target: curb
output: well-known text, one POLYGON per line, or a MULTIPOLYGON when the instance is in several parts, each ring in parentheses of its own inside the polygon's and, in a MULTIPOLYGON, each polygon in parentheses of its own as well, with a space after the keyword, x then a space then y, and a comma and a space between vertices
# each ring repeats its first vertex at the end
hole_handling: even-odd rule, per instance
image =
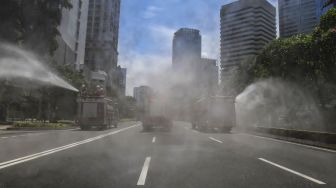
POLYGON ((28 131, 47 130, 68 130, 75 129, 79 129, 79 127, 75 127, 61 128, 28 128, 24 127, 24 128, 13 127, 9 127, 5 130, 13 130, 28 131))

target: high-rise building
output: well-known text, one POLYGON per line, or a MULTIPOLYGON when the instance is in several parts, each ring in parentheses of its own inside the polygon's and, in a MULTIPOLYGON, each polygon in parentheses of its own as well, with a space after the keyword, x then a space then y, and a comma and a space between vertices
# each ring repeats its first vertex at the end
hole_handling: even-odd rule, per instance
POLYGON ((252 55, 256 55, 271 41, 276 38, 276 9, 266 0, 241 0, 222 6, 220 15, 221 21, 221 57, 222 81, 227 74, 247 57, 252 55))
POLYGON ((328 6, 324 7, 324 5, 330 0, 316 0, 317 10, 317 15, 318 21, 322 15, 323 15, 329 10, 334 7, 336 7, 336 0, 335 0, 328 6))
POLYGON ((299 34, 306 34, 312 32, 318 24, 318 17, 316 0, 278 0, 279 14, 279 23, 280 37, 288 37, 299 34))
POLYGON ((56 62, 61 65, 67 64, 77 70, 80 70, 84 63, 87 24, 88 8, 89 3, 85 0, 71 0, 72 8, 70 9, 63 9, 62 12, 61 22, 58 28, 60 35, 56 39, 58 43, 58 49, 54 53, 53 57, 56 62))
POLYGON ((97 82, 102 85, 104 85, 109 91, 117 83, 113 83, 117 75, 116 71, 117 67, 118 53, 117 49, 118 47, 119 20, 120 14, 120 0, 89 0, 89 8, 87 25, 86 40, 85 63, 84 71, 87 78, 92 82, 97 82))
POLYGON ((118 89, 118 95, 121 96, 125 96, 126 94, 126 81, 127 69, 125 68, 121 68, 119 65, 118 68, 118 86, 117 91, 118 89))
POLYGON ((200 31, 195 29, 186 28, 182 28, 175 32, 173 40, 172 59, 173 69, 176 70, 186 69, 190 71, 191 68, 197 66, 201 57, 201 44, 202 46, 200 31))
POLYGON ((202 65, 200 77, 201 77, 201 86, 202 92, 201 90, 202 95, 215 95, 215 94, 217 90, 219 79, 218 67, 215 59, 203 58, 201 60, 201 67, 202 65))

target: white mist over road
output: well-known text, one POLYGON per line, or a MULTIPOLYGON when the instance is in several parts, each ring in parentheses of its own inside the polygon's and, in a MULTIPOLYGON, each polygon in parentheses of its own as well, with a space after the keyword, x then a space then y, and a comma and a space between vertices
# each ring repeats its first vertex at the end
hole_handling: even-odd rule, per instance
POLYGON ((0 79, 7 79, 12 80, 21 79, 42 84, 56 86, 77 92, 78 90, 44 66, 42 62, 41 62, 32 54, 19 48, 12 45, 4 44, 0 44, 0 79))
POLYGON ((318 105, 309 92, 292 83, 286 82, 279 79, 269 79, 265 80, 262 80, 252 84, 246 88, 243 92, 236 97, 236 107, 238 124, 244 126, 251 126, 255 125, 259 126, 268 127, 286 128, 315 131, 324 131, 323 122, 323 118, 320 112, 318 105))

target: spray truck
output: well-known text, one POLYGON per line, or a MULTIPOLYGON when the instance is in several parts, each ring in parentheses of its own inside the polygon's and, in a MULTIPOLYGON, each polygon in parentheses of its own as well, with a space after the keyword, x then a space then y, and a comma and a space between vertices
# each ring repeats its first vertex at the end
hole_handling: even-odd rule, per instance
POLYGON ((160 129, 166 131, 170 131, 172 127, 173 124, 171 119, 169 115, 169 109, 168 102, 165 98, 158 95, 152 95, 148 101, 148 107, 149 107, 144 114, 142 118, 142 123, 144 131, 148 131, 154 129, 160 129))
POLYGON ((85 130, 93 128, 100 129, 104 129, 118 126, 119 117, 119 113, 117 103, 113 100, 104 96, 104 93, 102 87, 98 86, 94 89, 88 89, 92 91, 89 91, 83 87, 80 93, 80 97, 77 100, 78 107, 77 114, 77 121, 82 130, 85 130))
POLYGON ((214 130, 222 132, 230 132, 232 128, 236 126, 235 103, 235 98, 231 96, 207 96, 209 97, 204 97, 198 100, 193 104, 192 109, 192 128, 197 129, 201 131, 212 131, 214 130))

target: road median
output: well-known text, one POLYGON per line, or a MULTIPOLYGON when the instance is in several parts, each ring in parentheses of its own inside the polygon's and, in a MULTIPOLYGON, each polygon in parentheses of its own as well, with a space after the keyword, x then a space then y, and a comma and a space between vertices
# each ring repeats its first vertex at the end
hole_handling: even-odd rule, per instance
POLYGON ((79 129, 79 127, 69 127, 59 128, 43 127, 9 127, 5 130, 15 130, 30 131, 35 131, 40 130, 38 131, 45 130, 66 130, 79 129))
POLYGON ((248 129, 249 132, 257 135, 269 137, 298 143, 320 147, 332 149, 336 150, 336 133, 323 132, 315 131, 300 130, 288 129, 281 128, 265 127, 254 127, 248 129))

